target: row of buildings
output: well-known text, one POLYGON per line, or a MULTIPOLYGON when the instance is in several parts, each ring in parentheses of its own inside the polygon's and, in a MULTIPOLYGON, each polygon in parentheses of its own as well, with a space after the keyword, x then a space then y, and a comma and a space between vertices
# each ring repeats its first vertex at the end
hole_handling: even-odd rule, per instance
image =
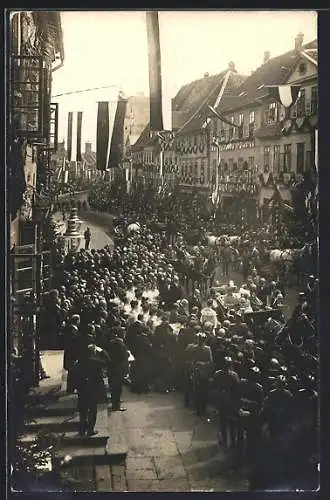
POLYGON ((48 194, 53 174, 50 155, 57 149, 58 105, 51 102, 51 94, 53 73, 61 68, 64 63, 63 36, 60 13, 43 11, 18 11, 9 13, 7 21, 8 44, 7 57, 7 115, 8 119, 7 138, 8 221, 10 253, 7 285, 10 296, 8 316, 9 320, 10 346, 28 354, 26 359, 30 361, 30 367, 26 371, 26 378, 31 377, 30 383, 38 383, 38 344, 40 321, 40 311, 43 293, 50 288, 50 252, 45 250, 43 243, 43 236, 50 207, 48 194))
POLYGON ((129 172, 126 179, 143 181, 150 180, 158 182, 161 176, 168 185, 177 184, 182 191, 198 193, 200 201, 209 200, 211 195, 219 200, 221 205, 229 205, 240 200, 257 210, 273 197, 274 191, 279 192, 283 200, 291 201, 290 185, 314 166, 314 139, 317 126, 318 92, 318 73, 317 40, 304 44, 301 32, 293 42, 292 50, 273 59, 267 51, 260 66, 248 76, 240 74, 232 61, 222 73, 211 76, 207 73, 201 78, 182 87, 172 101, 172 132, 159 136, 151 133, 148 122, 137 140, 127 145, 124 166, 129 172), (298 99, 288 112, 274 97, 274 87, 279 85, 300 86, 298 99), (212 106, 224 121, 210 111, 208 105, 212 106))

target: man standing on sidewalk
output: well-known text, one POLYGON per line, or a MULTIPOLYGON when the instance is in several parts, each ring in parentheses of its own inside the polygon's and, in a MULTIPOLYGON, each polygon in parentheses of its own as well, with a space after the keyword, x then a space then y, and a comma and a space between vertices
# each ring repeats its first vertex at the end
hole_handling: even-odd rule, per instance
POLYGON ((81 437, 86 436, 92 436, 98 433, 95 429, 97 414, 98 404, 103 403, 106 398, 104 387, 102 372, 102 368, 109 362, 109 358, 106 352, 95 344, 95 335, 90 334, 91 342, 88 346, 83 347, 81 354, 75 368, 76 372, 76 382, 78 394, 78 405, 80 417, 79 428, 79 433, 81 437))
POLYGON ((85 250, 88 250, 89 248, 91 237, 91 233, 89 227, 87 227, 84 233, 85 245, 85 250))

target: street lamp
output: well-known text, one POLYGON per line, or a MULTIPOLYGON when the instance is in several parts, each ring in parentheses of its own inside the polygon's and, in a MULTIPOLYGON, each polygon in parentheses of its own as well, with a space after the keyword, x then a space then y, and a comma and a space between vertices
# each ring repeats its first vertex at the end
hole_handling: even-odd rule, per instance
POLYGON ((67 222, 67 229, 63 236, 66 241, 67 252, 76 252, 78 249, 82 238, 81 229, 82 221, 78 217, 77 212, 78 212, 77 208, 72 208, 70 212, 69 218, 67 222))

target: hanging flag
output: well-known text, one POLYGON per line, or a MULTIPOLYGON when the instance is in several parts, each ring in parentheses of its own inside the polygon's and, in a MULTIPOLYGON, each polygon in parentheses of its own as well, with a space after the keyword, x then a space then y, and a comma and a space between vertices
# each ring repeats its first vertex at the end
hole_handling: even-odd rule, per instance
POLYGON ((76 161, 82 162, 81 145, 82 127, 82 118, 83 114, 82 112, 78 112, 77 115, 77 146, 76 161))
POLYGON ((82 112, 68 112, 68 120, 67 143, 67 158, 69 162, 76 161, 81 161, 81 143, 82 121, 82 112))
POLYGON ((269 85, 264 88, 268 88, 270 94, 276 101, 281 103, 285 108, 289 108, 293 106, 297 101, 300 89, 300 85, 269 85))
POLYGON ((97 128, 96 151, 96 167, 98 170, 105 171, 108 165, 109 151, 109 129, 110 125, 109 114, 109 102, 105 101, 101 102, 98 102, 97 121, 97 128))
POLYGON ((107 164, 108 168, 114 168, 119 167, 122 160, 123 160, 124 144, 124 122, 126 114, 127 103, 127 99, 120 95, 119 94, 118 98, 111 138, 109 155, 107 164))
POLYGON ((146 20, 148 47, 149 77, 150 101, 150 131, 172 130, 172 103, 166 87, 162 82, 163 78, 162 71, 161 57, 162 35, 163 30, 159 28, 163 25, 159 21, 159 16, 157 11, 146 12, 146 20))
POLYGON ((70 162, 71 161, 72 149, 72 141, 73 121, 73 112, 69 112, 68 115, 68 121, 67 140, 67 158, 70 162))

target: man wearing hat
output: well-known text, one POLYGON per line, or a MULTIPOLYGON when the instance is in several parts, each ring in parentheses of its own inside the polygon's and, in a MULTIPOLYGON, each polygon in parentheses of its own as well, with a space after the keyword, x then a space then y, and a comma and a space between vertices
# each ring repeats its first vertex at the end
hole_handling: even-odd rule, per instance
POLYGON ((213 366, 213 358, 211 348, 206 344, 207 340, 205 333, 197 333, 197 345, 193 351, 192 356, 192 360, 194 379, 194 386, 196 411, 198 416, 203 416, 206 414, 206 410, 208 394, 208 382, 212 372, 213 366))

